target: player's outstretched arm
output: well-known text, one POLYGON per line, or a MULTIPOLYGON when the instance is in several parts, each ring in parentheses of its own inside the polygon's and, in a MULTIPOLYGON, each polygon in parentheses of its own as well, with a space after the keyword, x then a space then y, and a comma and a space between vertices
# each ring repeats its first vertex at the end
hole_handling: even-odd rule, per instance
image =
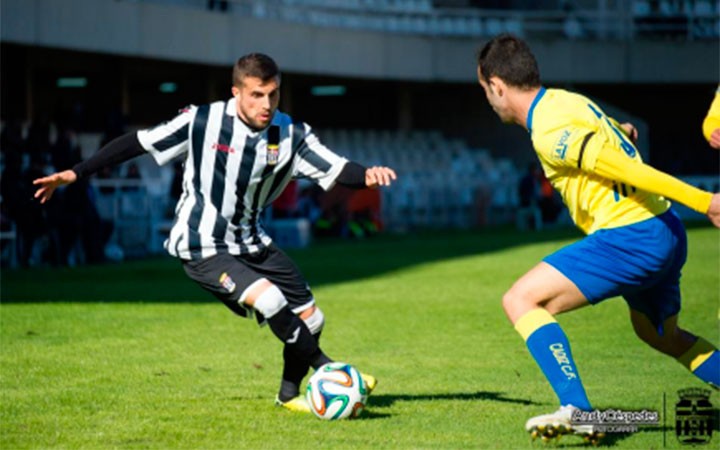
POLYGON ((40 203, 45 203, 52 197, 53 193, 58 187, 75 182, 79 178, 87 177, 104 167, 113 166, 145 153, 144 149, 140 144, 134 131, 121 136, 115 139, 100 149, 88 159, 77 164, 71 170, 67 170, 34 180, 32 184, 40 186, 33 197, 40 199, 40 203))
POLYGON ((343 168, 336 180, 338 184, 352 189, 375 188, 379 186, 389 186, 393 180, 397 178, 394 170, 383 166, 375 166, 367 168, 355 162, 349 161, 343 168))
POLYGON ((375 188, 379 186, 389 186, 391 182, 397 179, 397 177, 393 169, 381 166, 375 166, 367 169, 365 172, 365 183, 368 188, 375 188))
POLYGON ((77 180, 77 174, 72 170, 66 170, 61 172, 58 172, 48 176, 36 179, 33 181, 33 185, 39 186, 33 197, 39 199, 42 205, 50 199, 57 188, 61 186, 71 184, 77 180))
POLYGON ((720 128, 716 128, 718 129, 713 130, 710 136, 708 141, 711 147, 715 149, 720 150, 720 128))
POLYGON ((630 122, 627 122, 620 124, 620 126, 624 133, 628 138, 630 138, 634 145, 635 144, 636 144, 638 140, 638 131, 636 127, 631 123, 630 122))
POLYGON ((720 228, 720 193, 714 193, 711 200, 709 209, 708 210, 707 215, 710 220, 715 227, 720 228))
POLYGON ((658 194, 683 204, 700 213, 709 215, 713 194, 697 188, 674 177, 645 164, 634 161, 617 152, 610 149, 603 149, 597 159, 593 171, 597 174, 608 179, 618 181, 635 187, 641 190, 658 194))

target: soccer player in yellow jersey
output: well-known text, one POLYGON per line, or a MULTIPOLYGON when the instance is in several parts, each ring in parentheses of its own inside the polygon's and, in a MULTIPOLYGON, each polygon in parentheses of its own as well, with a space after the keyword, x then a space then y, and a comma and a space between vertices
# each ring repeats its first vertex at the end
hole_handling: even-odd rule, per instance
POLYGON ((679 327, 680 296, 679 281, 687 250, 685 229, 671 208, 669 198, 707 215, 715 226, 720 227, 720 195, 702 191, 644 164, 633 142, 638 135, 631 124, 619 124, 604 113, 600 107, 582 95, 558 89, 547 89, 541 85, 537 63, 526 42, 505 33, 488 42, 478 53, 477 77, 492 108, 504 122, 517 124, 526 128, 546 176, 562 196, 573 220, 588 236, 548 256, 514 283, 502 300, 504 310, 559 398, 560 407, 556 412, 532 418, 526 422, 526 431, 544 438, 565 434, 579 434, 593 441, 599 437, 593 426, 573 424, 572 415, 591 408, 566 335, 553 316, 598 302, 611 297, 622 296, 629 306, 632 325, 638 337, 657 350, 676 359, 700 379, 715 386, 720 385, 720 354, 713 344, 679 327))
POLYGON ((714 99, 706 116, 703 122, 703 134, 712 148, 720 150, 720 86, 718 86, 714 99))

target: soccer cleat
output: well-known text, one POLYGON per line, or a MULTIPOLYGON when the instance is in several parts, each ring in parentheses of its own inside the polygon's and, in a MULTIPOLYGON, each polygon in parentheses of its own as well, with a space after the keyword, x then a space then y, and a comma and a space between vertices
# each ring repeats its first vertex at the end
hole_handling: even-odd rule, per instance
POLYGON ((310 407, 306 400, 304 396, 299 395, 287 401, 283 402, 277 396, 275 400, 275 405, 286 409, 292 412, 309 413, 311 412, 310 407))
POLYGON ((533 440, 540 437, 545 443, 552 439, 560 439, 561 436, 571 434, 581 436, 587 442, 597 445, 604 434, 597 431, 593 425, 572 424, 572 418, 573 412, 579 409, 571 405, 562 406, 554 413, 537 416, 530 419, 526 422, 525 428, 530 434, 533 440))
POLYGON ((374 376, 364 373, 361 373, 361 376, 366 386, 367 390, 367 394, 370 395, 377 385, 378 381, 377 380, 374 376))

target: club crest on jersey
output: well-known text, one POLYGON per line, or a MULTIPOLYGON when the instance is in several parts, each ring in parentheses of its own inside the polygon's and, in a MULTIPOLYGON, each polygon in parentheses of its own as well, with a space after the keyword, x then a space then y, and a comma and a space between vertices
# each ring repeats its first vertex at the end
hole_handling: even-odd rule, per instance
POLYGON ((230 293, 234 292, 236 288, 236 284, 235 283, 230 276, 226 273, 222 273, 221 277, 220 275, 219 281, 224 288, 230 293))
POLYGON ((267 150, 267 164, 273 166, 271 165, 275 165, 278 163, 279 155, 279 149, 277 145, 268 145, 267 150))
POLYGON ((278 163, 279 155, 280 127, 276 125, 273 125, 268 128, 267 135, 267 155, 266 159, 267 165, 272 166, 276 165, 278 163))

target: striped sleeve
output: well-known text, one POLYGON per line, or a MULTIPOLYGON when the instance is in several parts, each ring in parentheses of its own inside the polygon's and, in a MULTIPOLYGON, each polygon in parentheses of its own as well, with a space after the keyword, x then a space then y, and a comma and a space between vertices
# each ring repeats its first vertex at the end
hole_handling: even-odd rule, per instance
POLYGON ((318 138, 311 130, 309 126, 303 123, 295 123, 293 133, 295 156, 296 159, 294 177, 308 178, 314 181, 325 190, 332 188, 338 176, 347 162, 347 159, 336 154, 322 144, 318 138))
POLYGON ((150 153, 159 165, 165 164, 176 157, 185 153, 188 151, 190 124, 197 110, 196 106, 192 106, 182 110, 175 118, 150 129, 142 130, 138 131, 137 136, 140 143, 145 150, 150 153))

